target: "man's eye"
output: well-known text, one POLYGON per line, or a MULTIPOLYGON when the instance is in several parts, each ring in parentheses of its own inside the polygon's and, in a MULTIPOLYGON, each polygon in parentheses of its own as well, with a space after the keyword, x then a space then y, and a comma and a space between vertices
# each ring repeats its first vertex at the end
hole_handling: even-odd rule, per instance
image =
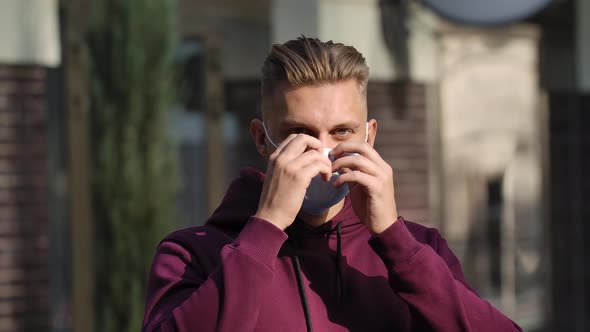
POLYGON ((347 136, 353 133, 352 129, 346 128, 339 128, 341 129, 337 129, 333 132, 338 136, 347 136))

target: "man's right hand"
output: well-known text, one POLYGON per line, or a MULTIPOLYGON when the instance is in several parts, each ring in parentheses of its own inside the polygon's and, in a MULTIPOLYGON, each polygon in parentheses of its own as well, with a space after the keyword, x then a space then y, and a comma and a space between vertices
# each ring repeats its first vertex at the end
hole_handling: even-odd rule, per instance
POLYGON ((283 230, 292 224, 300 209, 307 189, 313 177, 321 173, 324 180, 329 181, 332 174, 331 161, 320 150, 323 144, 317 139, 307 134, 290 134, 269 157, 266 175, 258 208, 255 216, 268 221, 283 230))

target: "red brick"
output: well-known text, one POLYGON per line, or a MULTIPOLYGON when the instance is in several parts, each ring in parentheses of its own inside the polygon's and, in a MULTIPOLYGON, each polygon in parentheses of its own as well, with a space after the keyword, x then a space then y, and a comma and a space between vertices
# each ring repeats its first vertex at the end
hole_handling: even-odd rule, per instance
POLYGON ((47 122, 47 113, 45 108, 43 105, 37 104, 32 100, 25 104, 25 108, 23 111, 24 124, 26 125, 38 127, 39 126, 45 126, 47 122))
POLYGON ((432 222, 428 219, 430 219, 430 215, 428 214, 427 209, 422 209, 424 208, 418 209, 406 208, 402 207, 400 209, 398 205, 398 214, 402 216, 407 220, 417 222, 428 226, 432 222))
POLYGON ((382 150, 381 156, 393 159, 402 158, 415 158, 424 157, 424 160, 426 160, 427 151, 425 146, 415 146, 402 145, 394 147, 388 146, 383 147, 382 145, 378 147, 381 152, 382 150))
POLYGON ((400 158, 396 159, 392 165, 394 172, 405 171, 417 171, 421 172, 428 171, 428 165, 424 157, 419 157, 417 158, 400 158))
POLYGON ((5 220, 19 220, 20 218, 20 209, 16 206, 18 205, 6 205, 4 206, 0 206, 0 219, 5 220))
POLYGON ((20 85, 15 81, 0 81, 0 95, 13 95, 19 93, 20 89, 20 85))
POLYGON ((0 332, 27 331, 48 331, 52 329, 49 326, 49 321, 48 313, 46 312, 38 316, 22 317, 0 317, 0 332))
POLYGON ((45 125, 47 121, 47 114, 46 110, 44 106, 38 104, 34 104, 33 101, 28 101, 28 103, 33 103, 31 108, 22 110, 17 112, 0 112, 0 131, 4 131, 5 127, 26 126, 34 126, 45 125))
POLYGON ((21 135, 19 130, 17 128, 11 127, 2 127, 0 124, 0 142, 13 142, 18 141, 21 135))
POLYGON ((10 268, 16 266, 25 266, 29 267, 42 266, 48 268, 48 261, 43 257, 27 254, 20 252, 0 252, 0 268, 10 268))
POLYGON ((401 171, 394 169, 394 180, 396 185, 400 185, 413 184, 422 185, 427 182, 428 174, 424 172, 420 172, 415 170, 407 171, 401 171))
POLYGON ((416 135, 412 135, 406 134, 396 131, 378 129, 377 140, 380 144, 385 144, 389 143, 398 145, 426 145, 426 136, 421 133, 416 135))
POLYGON ((0 220, 0 239, 9 235, 17 235, 23 233, 22 227, 21 223, 23 223, 23 221, 18 221, 15 219, 9 219, 11 220, 5 219, 7 220, 0 220))
POLYGON ((23 111, 29 112, 32 111, 42 112, 43 119, 46 119, 46 113, 47 103, 46 99, 37 97, 38 98, 32 97, 23 101, 23 111))
POLYGON ((48 219, 48 207, 46 201, 39 201, 38 203, 29 201, 25 203, 18 204, 10 204, 0 205, 0 220, 18 220, 24 222, 27 220, 34 220, 36 228, 42 227, 42 225, 46 223, 48 219))
POLYGON ((24 181, 22 176, 20 176, 13 174, 0 174, 0 188, 14 188, 19 187, 24 185, 24 181))
POLYGON ((45 81, 40 80, 37 80, 33 81, 26 81, 21 83, 20 90, 19 92, 23 94, 28 96, 32 95, 36 96, 43 95, 46 93, 46 85, 45 81))
POLYGON ((26 206, 27 210, 26 212, 36 223, 35 227, 41 227, 48 222, 49 218, 49 209, 47 204, 34 204, 32 203, 26 206))
MULTIPOLYGON (((25 242, 25 238, 13 237, 8 237, 10 238, 5 238, 0 241, 0 251, 4 253, 17 252, 21 252, 26 249, 29 248, 28 243, 25 242)), ((0 207, 0 215, 5 215, 9 213, 14 214, 13 220, 18 218, 18 209, 11 207, 0 207)))
POLYGON ((0 205, 21 205, 25 203, 38 204, 43 204, 47 202, 47 195, 44 191, 40 192, 37 190, 33 190, 33 188, 0 188, 0 205))
POLYGON ((20 112, 22 109, 22 98, 18 98, 14 96, 12 96, 0 95, 0 112, 8 112, 13 113, 20 112))
POLYGON ((429 218, 428 173, 429 166, 426 125, 425 94, 425 88, 422 84, 392 83, 373 82, 369 83, 368 100, 369 116, 378 120, 378 133, 375 147, 382 157, 391 165, 394 170, 396 194, 398 209, 403 216, 419 222, 429 218))
POLYGON ((396 193, 396 197, 399 204, 404 207, 409 208, 427 207, 429 204, 429 191, 421 189, 428 188, 428 181, 423 181, 420 183, 409 184, 405 183, 398 183, 395 187, 396 193))
POLYGON ((8 302, 0 302, 0 316, 5 316, 13 314, 18 315, 24 313, 28 314, 37 312, 41 309, 49 305, 49 297, 38 297, 33 299, 29 298, 24 298, 18 299, 8 302))
POLYGON ((46 236, 35 234, 26 234, 18 236, 7 236, 2 238, 0 242, 0 251, 4 254, 16 254, 36 256, 40 258, 47 258, 48 254, 47 250, 48 248, 48 242, 46 236))
POLYGON ((45 296, 49 295, 48 283, 44 281, 45 282, 32 282, 26 285, 0 285, 0 298, 20 298, 24 297, 31 296, 31 294, 37 294, 45 296))
POLYGON ((1 127, 7 126, 6 127, 18 125, 23 124, 24 120, 23 113, 21 112, 4 112, 0 113, 0 130, 4 130, 5 129, 1 127))
POLYGON ((41 143, 0 143, 0 158, 7 157, 21 157, 19 158, 28 157, 26 158, 34 157, 47 156, 47 146, 45 142, 41 143))
POLYGON ((46 174, 48 169, 47 160, 44 158, 26 158, 8 158, 0 159, 0 174, 15 173, 42 173, 46 174))
POLYGON ((24 79, 34 79, 41 80, 46 78, 46 69, 41 67, 31 66, 14 66, 0 65, 0 79, 9 79, 13 80, 24 79))
POLYGON ((34 282, 47 282, 48 280, 47 271, 42 267, 31 268, 13 267, 15 268, 0 269, 0 285, 9 283, 14 284, 18 284, 23 282, 21 281, 34 282))

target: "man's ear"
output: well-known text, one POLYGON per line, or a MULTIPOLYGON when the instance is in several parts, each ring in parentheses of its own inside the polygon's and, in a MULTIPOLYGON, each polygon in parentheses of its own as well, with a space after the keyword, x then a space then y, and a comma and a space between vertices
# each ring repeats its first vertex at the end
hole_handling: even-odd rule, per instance
POLYGON ((377 132, 378 124, 377 125, 377 120, 373 119, 372 119, 368 121, 368 133, 367 142, 371 145, 369 146, 374 147, 375 140, 377 132))
POLYGON ((262 122, 260 119, 255 118, 251 120, 250 127, 250 133, 256 146, 256 148, 260 155, 266 158, 269 156, 269 151, 267 146, 266 137, 262 122))

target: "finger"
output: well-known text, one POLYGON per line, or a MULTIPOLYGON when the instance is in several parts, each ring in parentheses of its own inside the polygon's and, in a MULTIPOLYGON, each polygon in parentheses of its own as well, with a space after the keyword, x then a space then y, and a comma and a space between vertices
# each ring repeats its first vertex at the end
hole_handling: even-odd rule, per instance
POLYGON ((328 182, 332 176, 331 167, 327 165, 319 163, 313 163, 302 169, 300 169, 301 174, 307 179, 309 179, 309 183, 307 184, 311 183, 312 178, 318 175, 319 174, 321 174, 324 181, 328 182))
POLYGON ((322 166, 319 172, 312 175, 314 176, 321 172, 323 178, 327 181, 331 178, 332 172, 332 164, 330 160, 322 153, 316 150, 308 150, 308 151, 293 159, 289 163, 289 167, 296 171, 306 168, 314 164, 321 164, 322 166))
POLYGON ((290 141, 294 139, 297 135, 295 134, 291 134, 285 138, 279 145, 278 147, 275 147, 275 149, 271 155, 270 154, 271 159, 274 158, 276 158, 288 144, 290 141))
POLYGON ((277 155, 282 155, 284 154, 290 158, 294 158, 300 155, 306 151, 312 149, 319 149, 322 147, 322 143, 316 138, 312 136, 304 134, 292 134, 288 136, 288 140, 286 140, 281 144, 277 150, 277 155))
POLYGON ((367 174, 373 175, 377 175, 379 172, 379 166, 370 160, 360 154, 356 154, 342 157, 335 160, 332 164, 332 170, 335 171, 344 170, 343 173, 348 173, 350 170, 355 171, 360 171, 367 174))
POLYGON ((361 155, 378 164, 381 164, 382 158, 373 147, 369 144, 365 142, 354 142, 343 142, 341 143, 331 150, 330 155, 337 159, 347 155, 355 154, 356 153, 361 155))
POLYGON ((352 172, 341 174, 336 180, 333 184, 334 187, 339 187, 346 183, 353 184, 357 184, 362 186, 368 188, 372 187, 376 179, 375 177, 359 171, 352 171, 352 172))
POLYGON ((321 163, 331 167, 332 163, 323 153, 316 150, 308 150, 295 158, 291 159, 289 165, 295 169, 300 168, 306 167, 314 163, 321 163))

